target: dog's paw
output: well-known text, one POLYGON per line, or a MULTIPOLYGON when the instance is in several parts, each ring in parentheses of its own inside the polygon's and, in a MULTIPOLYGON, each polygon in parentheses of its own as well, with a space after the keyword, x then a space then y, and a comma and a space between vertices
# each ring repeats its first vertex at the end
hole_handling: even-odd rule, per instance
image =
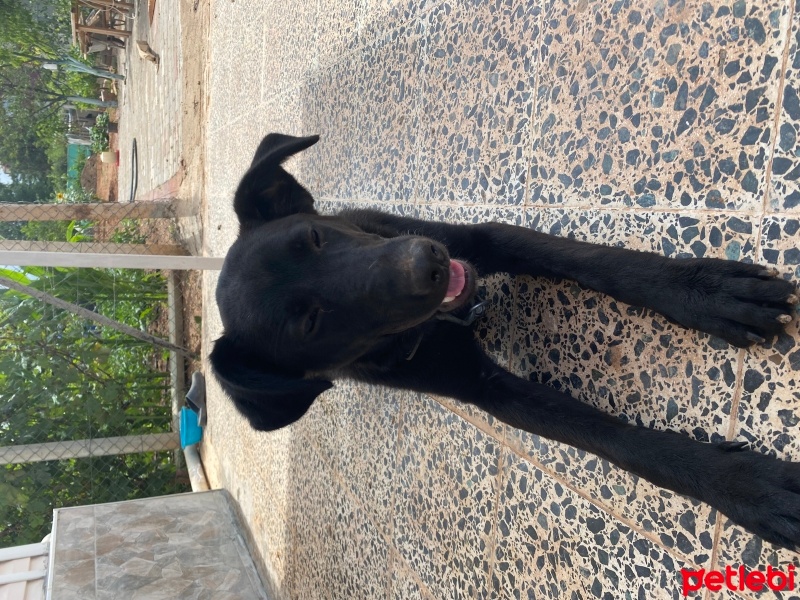
POLYGON ((799 296, 795 284, 777 277, 777 270, 756 265, 713 259, 690 259, 683 261, 674 261, 671 265, 671 285, 660 302, 664 307, 662 312, 680 324, 715 335, 738 347, 746 347, 756 343, 762 343, 780 333, 794 317, 799 296))
POLYGON ((800 463, 782 461, 734 446, 719 446, 724 455, 726 464, 712 478, 718 491, 711 503, 735 522, 765 540, 790 549, 800 548, 800 463))

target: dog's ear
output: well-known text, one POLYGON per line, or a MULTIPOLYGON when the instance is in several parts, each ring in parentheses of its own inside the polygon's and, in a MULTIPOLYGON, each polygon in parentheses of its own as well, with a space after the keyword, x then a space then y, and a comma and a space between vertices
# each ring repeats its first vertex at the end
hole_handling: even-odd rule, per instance
POLYGON ((257 363, 253 356, 237 347, 234 341, 224 335, 215 342, 210 359, 215 374, 225 392, 231 397, 240 413, 247 418, 253 428, 260 431, 270 431, 289 425, 303 416, 319 394, 332 387, 332 382, 319 379, 305 379, 300 376, 282 374, 257 363))
POLYGON ((266 136, 259 145, 250 167, 240 182, 234 197, 234 208, 243 231, 265 222, 297 213, 315 213, 312 195, 281 167, 281 163, 291 156, 310 147, 319 140, 319 136, 297 137, 273 133, 266 136))

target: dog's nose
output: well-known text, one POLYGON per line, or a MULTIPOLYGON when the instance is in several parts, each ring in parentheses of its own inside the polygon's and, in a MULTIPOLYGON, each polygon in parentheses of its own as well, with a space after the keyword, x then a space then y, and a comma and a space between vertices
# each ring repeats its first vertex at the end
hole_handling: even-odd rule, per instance
POLYGON ((449 274, 449 255, 444 246, 435 241, 423 239, 416 239, 411 241, 408 250, 407 260, 410 292, 415 295, 427 295, 439 291, 447 286, 449 274))

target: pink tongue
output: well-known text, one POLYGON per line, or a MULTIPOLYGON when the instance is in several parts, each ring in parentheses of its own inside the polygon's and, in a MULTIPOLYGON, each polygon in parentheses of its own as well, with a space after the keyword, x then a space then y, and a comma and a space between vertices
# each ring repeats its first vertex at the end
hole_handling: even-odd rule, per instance
POLYGON ((462 264, 452 259, 449 266, 449 271, 450 277, 446 297, 456 297, 463 291, 466 281, 465 274, 465 270, 462 264))

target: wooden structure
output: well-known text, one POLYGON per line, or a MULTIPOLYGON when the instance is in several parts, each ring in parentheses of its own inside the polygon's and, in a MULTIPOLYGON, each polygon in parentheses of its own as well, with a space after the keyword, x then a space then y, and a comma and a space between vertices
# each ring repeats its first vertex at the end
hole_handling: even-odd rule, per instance
POLYGON ((72 0, 71 19, 73 42, 80 47, 82 54, 86 54, 95 51, 98 45, 122 47, 131 34, 127 27, 127 17, 132 14, 134 7, 133 3, 114 0, 72 0))
POLYGON ((44 584, 49 553, 47 543, 38 543, 21 546, 9 547, 0 549, 0 599, 7 600, 40 600, 45 597, 44 584))

